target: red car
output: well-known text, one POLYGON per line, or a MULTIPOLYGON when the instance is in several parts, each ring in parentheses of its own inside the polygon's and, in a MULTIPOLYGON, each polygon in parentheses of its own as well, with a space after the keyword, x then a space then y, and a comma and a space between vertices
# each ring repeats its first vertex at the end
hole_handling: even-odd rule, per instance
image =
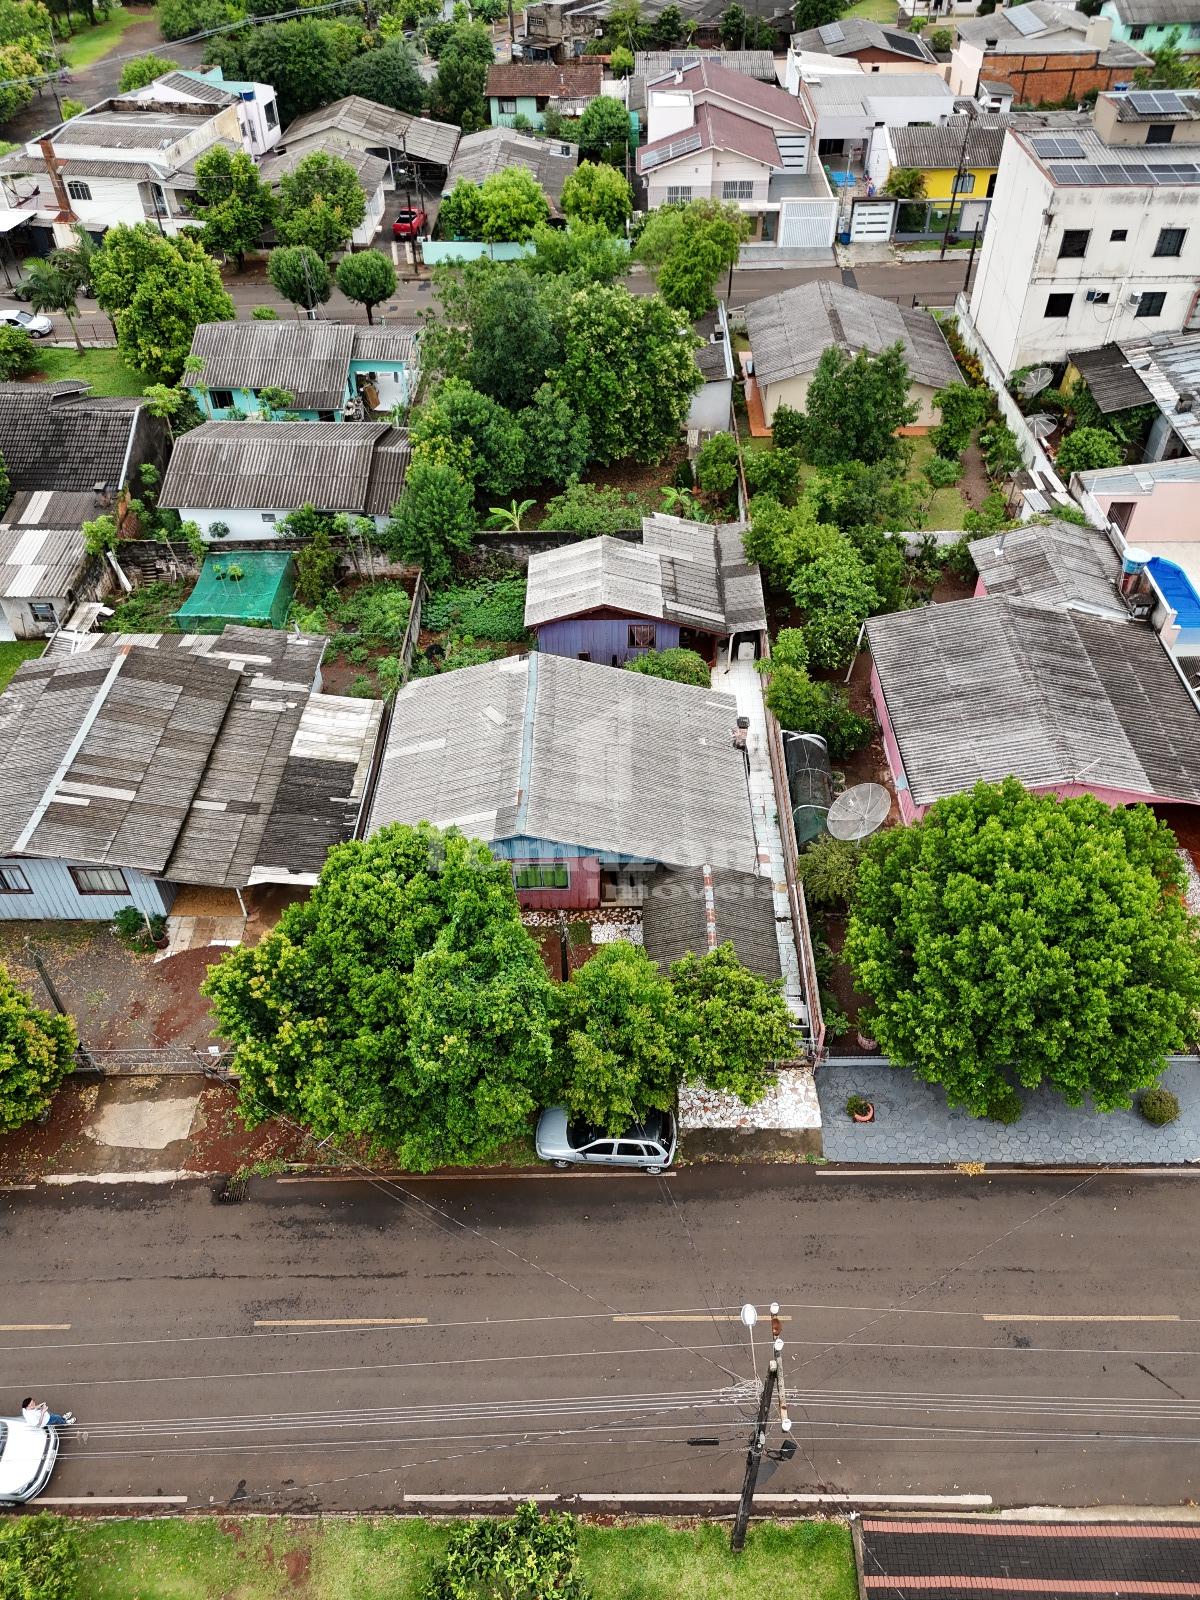
POLYGON ((392 225, 393 237, 397 239, 412 240, 416 239, 426 232, 428 227, 428 216, 424 209, 401 209, 392 225))

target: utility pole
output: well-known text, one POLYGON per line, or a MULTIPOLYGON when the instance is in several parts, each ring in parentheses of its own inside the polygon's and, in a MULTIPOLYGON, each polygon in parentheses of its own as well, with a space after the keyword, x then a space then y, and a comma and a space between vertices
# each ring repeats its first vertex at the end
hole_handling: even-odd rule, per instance
MULTIPOLYGON (((731 1536, 731 1552, 740 1553, 744 1547, 755 1489, 765 1448, 769 1413, 777 1385, 780 1389, 781 1426, 786 1434, 792 1427, 783 1402, 780 1373, 783 1345, 778 1303, 771 1303, 772 1355, 761 1391, 757 1416, 747 1452, 745 1471, 739 1504, 731 1536)), ((752 1304, 742 1309, 742 1320, 749 1330, 753 1341, 753 1328, 757 1320, 757 1310, 752 1304)))
POLYGON ((980 225, 977 221, 973 234, 970 254, 967 265, 963 288, 964 295, 968 295, 970 290, 970 279, 980 235, 980 225))
POLYGON ((958 164, 952 186, 952 191, 947 210, 947 218, 943 236, 939 259, 944 261, 954 215, 955 201, 959 193, 959 184, 966 170, 969 141, 977 113, 972 108, 966 112, 966 126, 959 156, 958 164))

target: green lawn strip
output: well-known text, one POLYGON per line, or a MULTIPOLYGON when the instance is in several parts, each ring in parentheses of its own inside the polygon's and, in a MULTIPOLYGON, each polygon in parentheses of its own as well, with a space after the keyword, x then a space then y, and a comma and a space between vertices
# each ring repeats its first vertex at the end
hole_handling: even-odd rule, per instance
POLYGON ((87 348, 81 356, 73 346, 39 346, 37 351, 38 371, 46 381, 77 379, 91 384, 93 393, 99 396, 137 396, 144 392, 145 380, 124 362, 115 348, 87 348))
POLYGON ((74 69, 80 69, 90 65, 107 55, 117 46, 126 30, 140 19, 136 13, 117 8, 105 22, 83 30, 59 46, 59 54, 67 66, 74 69))
POLYGON ((851 17, 861 17, 881 23, 896 25, 897 7, 893 0, 858 0, 858 3, 849 8, 843 15, 851 17))
MULTIPOLYGON (((80 1522, 82 1558, 79 1600, 212 1600, 218 1596, 265 1600, 301 1592, 309 1600, 422 1600, 431 1564, 444 1546, 450 1525, 398 1518, 315 1519, 215 1519, 80 1522)), ((757 1600, 768 1592, 786 1593, 788 1600, 855 1600, 856 1586, 849 1530, 840 1522, 754 1525, 743 1554, 735 1559, 728 1550, 728 1527, 705 1524, 674 1528, 661 1523, 581 1528, 581 1573, 598 1600, 678 1600, 682 1596, 703 1596, 705 1600, 757 1600)))
MULTIPOLYGON (((933 490, 924 526, 929 529, 963 530, 964 518, 968 507, 957 485, 933 490)), ((929 435, 911 437, 908 442, 912 447, 912 460, 907 476, 923 490, 929 487, 922 470, 934 453, 929 435)))
POLYGON ((24 661, 39 657, 45 649, 45 639, 31 641, 9 642, 0 643, 0 690, 6 687, 20 664, 24 661))

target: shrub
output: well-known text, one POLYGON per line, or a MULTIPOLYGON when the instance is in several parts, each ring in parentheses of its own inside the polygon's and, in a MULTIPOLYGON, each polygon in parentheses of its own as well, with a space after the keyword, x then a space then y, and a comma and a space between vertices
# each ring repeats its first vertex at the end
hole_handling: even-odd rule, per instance
POLYGON ((831 758, 843 759, 868 742, 874 733, 874 723, 851 710, 844 690, 824 682, 811 680, 803 669, 777 664, 769 663, 770 681, 766 696, 766 704, 785 730, 815 733, 826 740, 831 758))
POLYGON ((699 654, 691 650, 682 648, 670 648, 661 651, 651 650, 625 663, 627 670, 674 682, 708 688, 711 683, 710 669, 699 654))
POLYGON ((406 591, 397 583, 385 580, 364 585, 338 598, 332 612, 333 618, 346 633, 358 633, 368 646, 377 647, 401 641, 407 628, 411 610, 411 601, 406 591))
POLYGON ((615 533, 640 526, 645 510, 637 495, 612 488, 601 488, 589 483, 573 483, 548 502, 540 526, 542 531, 572 532, 584 537, 615 533))
POLYGON ((772 496, 783 504, 791 504, 794 500, 800 484, 800 462, 797 455, 786 449, 748 451, 744 463, 745 478, 750 494, 764 493, 772 496))
POLYGON ((953 30, 948 28, 933 29, 928 38, 928 43, 935 54, 947 54, 952 51, 954 42, 953 30))
POLYGON ((526 636, 524 621, 526 582, 525 577, 516 576, 479 584, 449 588, 431 596, 422 610, 422 625, 433 632, 453 632, 459 636, 503 642, 522 642, 526 636))
POLYGON ((278 311, 271 306, 255 306, 251 314, 252 320, 280 320, 278 311))
POLYGON ((950 458, 941 454, 933 456, 924 466, 924 475, 934 488, 944 488, 953 486, 961 479, 963 469, 961 460, 957 458, 950 458))
POLYGON ((1121 461, 1121 447, 1114 434, 1106 429, 1090 427, 1078 427, 1063 440, 1058 452, 1056 466, 1064 481, 1073 473, 1117 466, 1121 461))
POLYGON ((718 433, 709 439, 700 447, 694 462, 695 483, 705 493, 723 502, 732 500, 736 488, 738 452, 736 442, 730 433, 718 433))
POLYGON ((808 652, 807 643, 803 630, 798 628, 786 628, 779 631, 772 645, 771 663, 775 666, 786 666, 804 670, 808 664, 808 652))
POLYGON ((373 682, 368 675, 359 674, 352 681, 347 692, 350 697, 365 698, 373 698, 375 693, 373 682))
POLYGON ((779 404, 775 410, 771 425, 774 442, 776 449, 802 449, 804 441, 805 416, 803 412, 784 404, 779 404))
POLYGON ((978 569, 969 548, 971 542, 965 535, 945 550, 946 565, 954 576, 965 582, 973 581, 978 576, 978 569))
POLYGON ((864 1116, 870 1112, 872 1108, 871 1103, 868 1099, 860 1094, 855 1093, 847 1097, 846 1108, 847 1115, 851 1117, 864 1116))
POLYGON ((1005 1085, 995 1093, 987 1104, 986 1115, 987 1119, 1005 1125, 1012 1125, 1021 1119, 1023 1107, 1020 1098, 1015 1089, 1005 1085))
POLYGON ((73 1600, 78 1591, 79 1569, 77 1538, 72 1522, 49 1513, 7 1518, 0 1522, 0 1594, 13 1600, 73 1600))
POLYGON ((1144 1119, 1153 1126, 1160 1127, 1170 1124, 1178 1118, 1180 1109, 1177 1097, 1172 1092, 1157 1084, 1145 1090, 1138 1098, 1138 1109, 1144 1119))
POLYGON ((20 377, 34 369, 37 361, 36 347, 30 335, 22 328, 0 325, 0 378, 6 381, 20 377))
POLYGON ((848 907, 854 899, 863 847, 859 841, 838 839, 823 833, 798 857, 797 868, 809 904, 819 907, 836 908, 848 907))

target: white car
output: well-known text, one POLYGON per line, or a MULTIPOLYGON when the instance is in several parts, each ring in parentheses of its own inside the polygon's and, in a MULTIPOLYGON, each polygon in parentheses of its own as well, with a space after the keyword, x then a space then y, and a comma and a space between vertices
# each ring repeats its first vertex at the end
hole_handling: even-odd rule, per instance
POLYGON ((33 1498, 45 1488, 55 1465, 59 1448, 59 1436, 56 1426, 37 1427, 29 1425, 19 1417, 0 1417, 0 1506, 23 1503, 33 1498))
POLYGON ((5 324, 23 329, 34 338, 45 338, 53 332, 53 325, 50 318, 44 315, 36 314, 17 308, 0 308, 0 324, 5 324))

